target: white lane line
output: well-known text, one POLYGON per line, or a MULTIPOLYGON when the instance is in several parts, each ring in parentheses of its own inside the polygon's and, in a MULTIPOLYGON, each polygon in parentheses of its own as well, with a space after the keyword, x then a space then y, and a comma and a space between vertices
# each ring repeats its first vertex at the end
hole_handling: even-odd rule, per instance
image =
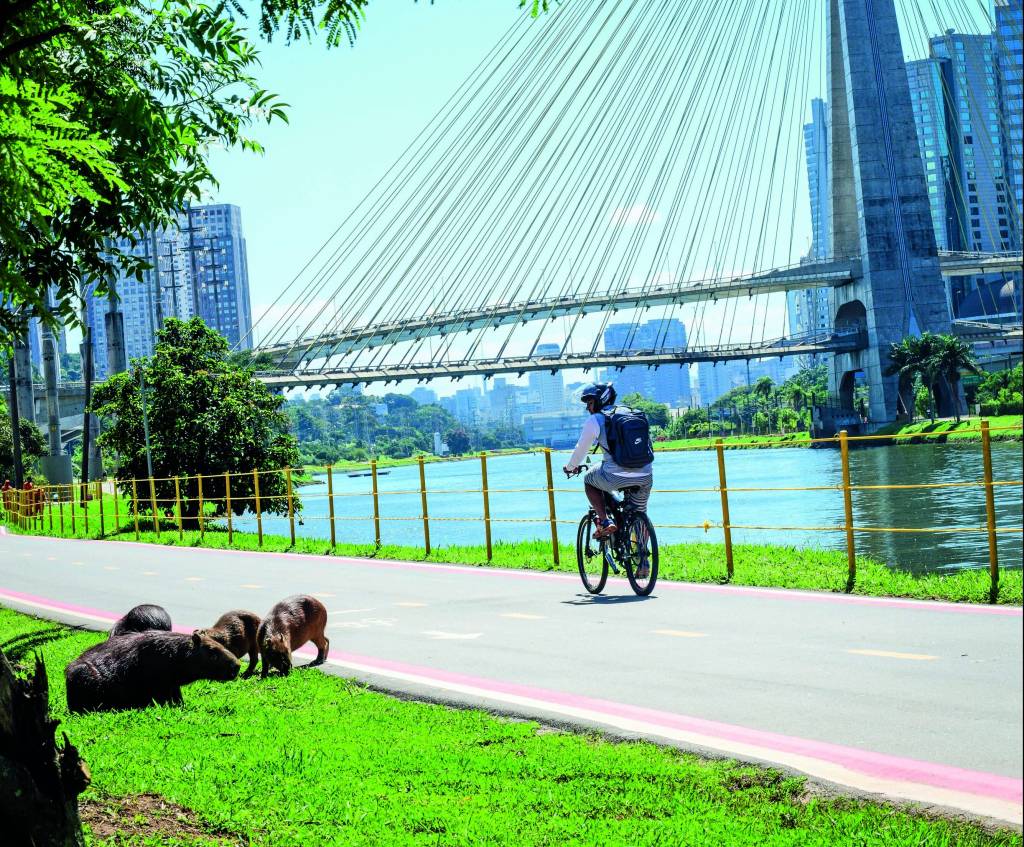
POLYGON ((120 569, 118 566, 106 565, 108 566, 103 566, 103 569, 109 571, 116 571, 120 569))
POLYGON ((684 638, 700 638, 707 637, 707 633, 670 629, 658 629, 653 631, 654 634, 684 638))
POLYGON ((408 601, 394 603, 397 606, 407 608, 422 608, 428 605, 422 602, 408 601))
POLYGON ((357 613, 373 611, 375 609, 372 607, 368 608, 364 608, 330 611, 329 614, 333 616, 336 615, 340 615, 357 613))
POLYGON ((145 571, 141 573, 143 574, 141 575, 151 576, 158 576, 160 572, 152 571, 145 571))
POLYGON ((241 588, 258 590, 263 588, 263 586, 258 584, 241 584, 240 586, 241 588))
POLYGON ((432 630, 430 631, 423 631, 423 634, 434 640, 472 640, 481 637, 483 633, 456 633, 432 630))
POLYGON ((57 557, 53 556, 48 556, 47 559, 49 561, 57 561, 57 557))
POLYGON ((509 612, 511 613, 503 613, 498 616, 504 618, 522 620, 540 620, 545 618, 545 616, 527 613, 509 612))
POLYGON ((184 578, 184 581, 188 581, 193 582, 203 581, 204 578, 200 577, 193 576, 184 578))
POLYGON ((927 661, 936 660, 940 657, 934 655, 910 653, 869 649, 848 649, 846 652, 853 654, 860 655, 918 661, 927 661))
POLYGON ((332 593, 323 592, 313 593, 312 597, 313 596, 319 598, 333 598, 335 595, 332 593))

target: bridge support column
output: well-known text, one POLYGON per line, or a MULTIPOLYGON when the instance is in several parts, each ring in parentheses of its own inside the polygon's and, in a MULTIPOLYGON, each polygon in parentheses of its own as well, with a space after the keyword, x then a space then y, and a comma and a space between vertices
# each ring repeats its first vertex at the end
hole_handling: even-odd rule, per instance
POLYGON ((863 371, 869 391, 869 419, 874 427, 897 419, 899 390, 897 377, 884 377, 889 344, 924 331, 949 332, 950 318, 940 273, 923 164, 920 157, 899 30, 893 0, 830 0, 828 31, 829 134, 831 226, 830 251, 834 257, 861 256, 861 268, 853 283, 834 289, 832 306, 837 325, 853 311, 860 312, 867 337, 865 349, 833 357, 830 389, 837 394, 845 373, 863 371))
POLYGON ((21 419, 35 423, 36 419, 34 407, 31 354, 28 336, 15 337, 14 349, 15 389, 17 393, 19 411, 21 419))

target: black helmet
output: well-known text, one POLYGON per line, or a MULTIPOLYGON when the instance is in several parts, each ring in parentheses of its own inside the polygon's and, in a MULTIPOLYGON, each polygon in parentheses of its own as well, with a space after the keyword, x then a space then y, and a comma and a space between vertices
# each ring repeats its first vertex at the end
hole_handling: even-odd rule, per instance
POLYGON ((600 408, 606 408, 614 403, 616 399, 616 393, 612 384, 608 383, 596 383, 588 385, 584 388, 581 394, 581 401, 585 402, 589 399, 593 399, 597 400, 600 408))

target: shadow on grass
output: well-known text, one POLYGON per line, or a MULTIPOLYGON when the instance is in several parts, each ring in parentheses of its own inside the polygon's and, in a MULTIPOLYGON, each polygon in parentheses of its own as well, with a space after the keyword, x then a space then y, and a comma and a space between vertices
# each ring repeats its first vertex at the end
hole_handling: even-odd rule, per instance
POLYGON ((67 636, 67 630, 63 627, 51 627, 26 633, 12 638, 0 644, 0 650, 14 663, 20 662, 29 652, 37 649, 47 643, 60 640, 67 636))

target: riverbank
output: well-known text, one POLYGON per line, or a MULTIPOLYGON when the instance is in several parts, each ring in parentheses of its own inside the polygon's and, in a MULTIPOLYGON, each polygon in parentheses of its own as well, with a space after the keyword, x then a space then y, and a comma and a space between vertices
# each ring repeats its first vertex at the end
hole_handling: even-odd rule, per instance
MULTIPOLYGON (((959 442, 981 442, 981 418, 965 418, 958 422, 952 419, 941 419, 933 423, 927 420, 899 426, 893 425, 878 430, 874 435, 881 436, 896 436, 890 440, 879 441, 879 443, 896 445, 911 444, 959 442)), ((1020 441, 1022 437, 1022 428, 1024 417, 1017 415, 1003 415, 988 418, 992 441, 1020 441)))
MULTIPOLYGON (((551 543, 539 540, 494 544, 490 562, 483 545, 438 546, 427 557, 422 547, 339 543, 333 549, 326 540, 297 538, 294 546, 288 537, 265 534, 261 548, 256 534, 234 531, 231 545, 226 530, 218 524, 203 532, 187 531, 179 534, 175 526, 166 522, 158 536, 150 521, 141 521, 138 540, 144 543, 194 547, 382 559, 576 573, 575 547, 561 543, 558 564, 554 560, 551 543)), ((710 543, 663 544, 660 549, 660 579, 688 582, 835 592, 846 592, 848 571, 845 553, 818 549, 756 544, 733 544, 734 578, 727 580, 724 544, 710 543)), ((857 556, 857 574, 851 593, 863 595, 974 603, 990 603, 990 582, 987 569, 967 569, 941 574, 917 574, 896 570, 870 558, 857 556)), ((1021 606, 1024 593, 1021 568, 1001 570, 997 604, 1021 606)), ((96 537, 97 516, 92 517, 88 534, 81 519, 73 530, 66 524, 64 537, 96 537)), ((106 541, 137 541, 133 530, 124 526, 119 534, 107 536, 106 541)), ((36 534, 57 536, 61 533, 44 531, 36 534)), ((12 527, 10 532, 24 532, 12 527)))
POLYGON ((89 767, 93 781, 79 801, 90 847, 134 845, 323 844, 338 842, 366 844, 698 844, 710 839, 717 844, 797 844, 815 847, 861 842, 886 847, 908 844, 954 844, 964 847, 1020 846, 1020 834, 1008 829, 995 830, 890 805, 820 794, 804 780, 771 769, 703 758, 646 742, 613 742, 598 734, 557 731, 530 721, 510 721, 483 712, 399 699, 323 673, 303 673, 222 683, 198 682, 184 688, 184 705, 116 713, 68 714, 62 677, 67 663, 106 637, 0 608, 0 638, 13 662, 29 662, 31 645, 46 644, 41 653, 50 681, 51 710, 89 767))

